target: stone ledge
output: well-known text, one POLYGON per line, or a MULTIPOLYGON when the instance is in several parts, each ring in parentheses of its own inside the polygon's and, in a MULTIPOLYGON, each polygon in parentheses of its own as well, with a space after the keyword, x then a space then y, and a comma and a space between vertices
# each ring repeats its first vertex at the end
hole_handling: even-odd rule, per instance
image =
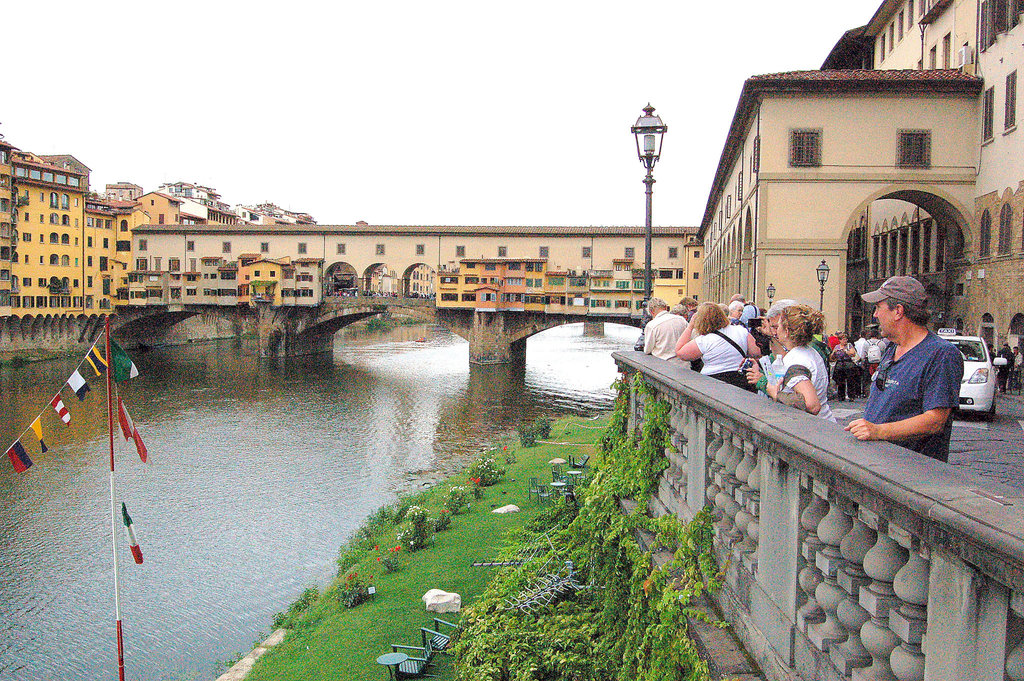
POLYGON ((277 645, 282 642, 287 632, 285 629, 277 629, 265 640, 254 648, 251 652, 236 663, 226 672, 217 678, 217 681, 243 681, 257 660, 264 654, 277 645))

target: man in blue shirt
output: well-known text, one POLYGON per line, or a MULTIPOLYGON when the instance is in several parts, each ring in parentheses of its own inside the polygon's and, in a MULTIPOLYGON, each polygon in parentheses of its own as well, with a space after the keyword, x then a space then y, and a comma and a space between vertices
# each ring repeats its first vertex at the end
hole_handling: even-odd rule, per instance
POLYGON ((863 418, 852 421, 845 429, 861 440, 888 440, 942 461, 947 461, 952 427, 951 412, 958 406, 960 385, 963 374, 963 358, 955 346, 926 329, 930 314, 927 309, 928 297, 922 284, 912 277, 898 276, 887 279, 878 290, 862 295, 863 301, 874 304, 874 315, 879 324, 881 334, 892 341, 885 351, 871 384, 871 389, 863 418))

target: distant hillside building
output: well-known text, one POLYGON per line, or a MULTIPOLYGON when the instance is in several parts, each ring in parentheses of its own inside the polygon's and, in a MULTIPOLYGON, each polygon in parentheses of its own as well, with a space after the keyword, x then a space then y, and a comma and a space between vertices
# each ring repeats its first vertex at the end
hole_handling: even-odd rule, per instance
POLYGON ((186 182, 175 182, 161 184, 156 191, 174 197, 182 202, 181 212, 190 215, 195 221, 188 224, 216 224, 233 225, 238 223, 238 216, 230 206, 221 200, 221 195, 213 188, 186 182))
POLYGON ((238 205, 235 210, 242 221, 250 224, 263 225, 286 224, 300 224, 313 225, 317 224, 315 219, 309 214, 287 210, 269 202, 265 202, 254 206, 238 205))
POLYGON ((136 201, 145 193, 141 186, 129 182, 122 181, 115 183, 105 185, 105 198, 116 201, 136 201))

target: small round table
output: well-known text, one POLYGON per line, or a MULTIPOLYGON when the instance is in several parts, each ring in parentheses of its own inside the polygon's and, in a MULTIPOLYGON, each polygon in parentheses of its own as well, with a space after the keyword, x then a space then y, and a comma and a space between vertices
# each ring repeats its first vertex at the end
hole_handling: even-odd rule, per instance
POLYGON ((388 679, 395 679, 398 666, 409 659, 408 655, 403 653, 394 652, 381 655, 375 660, 379 664, 388 668, 388 679))
POLYGON ((567 476, 568 475, 573 476, 578 479, 579 477, 583 475, 583 471, 581 470, 570 470, 566 471, 567 476))

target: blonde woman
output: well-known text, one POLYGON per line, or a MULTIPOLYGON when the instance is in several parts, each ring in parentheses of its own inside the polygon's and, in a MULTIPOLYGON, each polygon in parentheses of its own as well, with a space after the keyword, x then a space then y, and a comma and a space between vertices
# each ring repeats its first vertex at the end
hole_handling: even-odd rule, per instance
POLYGON ((728 318, 719 305, 708 302, 700 304, 676 345, 676 356, 687 361, 700 359, 704 362, 700 373, 750 391, 752 387, 746 383, 741 367, 746 358, 757 359, 761 353, 754 339, 743 325, 730 325, 728 318))
POLYGON ((776 322, 777 341, 787 350, 783 362, 784 377, 779 382, 771 381, 764 377, 756 364, 747 371, 747 380, 759 389, 763 389, 770 398, 778 402, 792 406, 829 421, 837 422, 828 404, 828 370, 820 353, 809 346, 815 335, 823 333, 824 319, 822 313, 805 305, 791 305, 782 311, 776 322))

